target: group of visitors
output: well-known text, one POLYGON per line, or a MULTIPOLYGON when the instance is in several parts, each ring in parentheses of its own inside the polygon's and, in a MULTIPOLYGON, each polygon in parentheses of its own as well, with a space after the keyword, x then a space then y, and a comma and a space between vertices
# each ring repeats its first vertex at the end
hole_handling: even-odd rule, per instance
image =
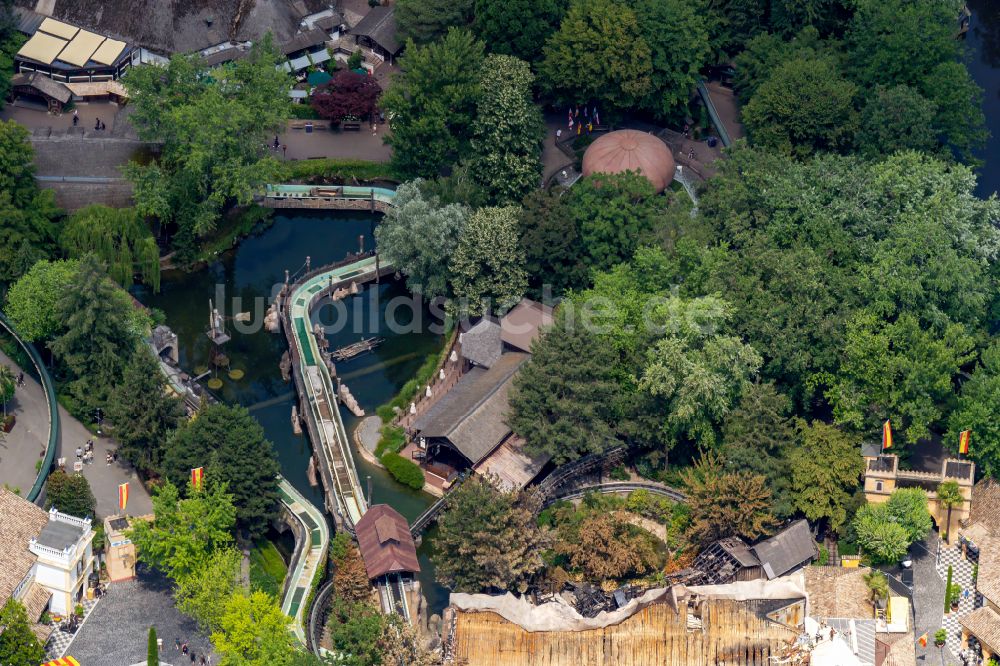
MULTIPOLYGON (((95 123, 94 130, 97 131, 106 130, 106 126, 104 122, 99 119, 101 118, 95 118, 95 123)), ((78 127, 80 120, 78 110, 74 109, 72 116, 72 123, 73 127, 78 127)))
POLYGON ((76 458, 84 463, 89 464, 93 462, 93 455, 94 443, 93 439, 89 439, 82 448, 79 445, 76 449, 76 458))
POLYGON ((193 649, 191 649, 186 641, 182 643, 180 638, 175 638, 175 650, 179 651, 184 656, 189 656, 192 664, 198 663, 202 666, 211 666, 211 655, 207 655, 203 654, 199 659, 193 649))

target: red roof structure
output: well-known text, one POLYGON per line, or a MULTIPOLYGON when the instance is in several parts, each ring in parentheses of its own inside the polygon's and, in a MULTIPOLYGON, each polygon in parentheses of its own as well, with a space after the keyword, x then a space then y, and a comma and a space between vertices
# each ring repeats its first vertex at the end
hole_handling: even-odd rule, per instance
POLYGON ((637 130, 625 129, 611 132, 598 138, 587 149, 582 160, 582 171, 585 177, 595 173, 615 174, 631 171, 638 171, 651 183, 657 193, 661 192, 673 181, 676 165, 670 150, 664 142, 656 136, 637 130))
POLYGON ((374 579, 389 573, 415 573, 420 571, 415 545, 405 518, 388 505, 380 504, 371 507, 356 524, 356 534, 369 579, 374 579))

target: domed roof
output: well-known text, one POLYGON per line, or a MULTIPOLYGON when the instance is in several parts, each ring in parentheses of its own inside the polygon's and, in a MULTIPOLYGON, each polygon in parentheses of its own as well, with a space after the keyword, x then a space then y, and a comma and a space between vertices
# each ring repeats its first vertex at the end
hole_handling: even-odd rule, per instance
POLYGON ((635 130, 627 129, 611 132, 595 140, 587 149, 583 157, 582 166, 583 175, 588 176, 595 173, 615 174, 631 170, 641 172, 649 181, 657 192, 663 191, 672 181, 675 171, 675 161, 667 145, 654 135, 635 130))

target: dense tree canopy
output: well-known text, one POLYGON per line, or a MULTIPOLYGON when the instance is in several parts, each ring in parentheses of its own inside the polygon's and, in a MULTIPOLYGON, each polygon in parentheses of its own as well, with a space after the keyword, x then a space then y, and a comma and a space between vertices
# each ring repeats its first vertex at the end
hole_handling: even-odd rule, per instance
POLYGON ((908 86, 901 84, 892 87, 878 86, 866 102, 862 113, 860 129, 856 141, 858 151, 867 157, 874 159, 902 150, 913 150, 931 152, 939 145, 933 123, 937 112, 936 105, 922 96, 919 92, 908 86))
POLYGON ((393 164, 404 176, 436 177, 446 166, 457 162, 468 153, 480 90, 480 74, 484 56, 484 46, 467 30, 451 29, 441 40, 423 46, 409 45, 399 63, 401 71, 383 97, 382 105, 389 115, 392 132, 387 141, 393 148, 393 164))
POLYGON ((509 206, 501 208, 481 208, 472 213, 465 225, 449 264, 454 295, 458 302, 458 311, 475 316, 483 314, 502 314, 518 303, 527 288, 527 276, 524 270, 524 256, 520 246, 517 231, 518 209, 509 206))
POLYGON ((534 77, 527 63, 512 56, 489 55, 483 63, 480 83, 481 89, 472 141, 473 156, 470 165, 473 175, 481 185, 489 201, 500 206, 518 203, 541 183, 540 146, 545 131, 541 112, 531 99, 534 77))
POLYGON ((451 274, 446 259, 452 255, 465 228, 468 209, 458 204, 441 205, 435 197, 425 197, 421 190, 420 179, 398 186, 392 206, 381 223, 374 229, 380 255, 407 276, 407 285, 410 290, 430 298, 449 295, 451 274))
POLYGON ((550 542, 549 533, 536 524, 535 517, 540 507, 540 497, 532 493, 499 489, 492 479, 474 474, 449 494, 445 510, 438 521, 439 530, 433 555, 438 580, 452 590, 473 593, 489 591, 525 591, 528 581, 543 568, 542 551, 550 542))
POLYGON ((295 652, 295 638, 289 627, 291 619, 284 614, 271 596, 259 591, 247 593, 235 593, 227 599, 218 622, 219 628, 212 635, 212 643, 221 656, 220 666, 265 665, 290 666, 295 652))
POLYGON ((625 109, 635 106, 653 91, 651 51, 641 32, 635 10, 614 0, 572 0, 558 30, 549 39, 544 48, 544 59, 538 66, 541 86, 561 104, 575 104, 597 101, 604 108, 625 109))
POLYGON ((33 618, 29 618, 24 605, 11 596, 0 609, 0 625, 5 629, 0 635, 0 662, 6 666, 36 666, 45 660, 46 651, 32 630, 32 622, 33 618))
POLYGON ((960 434, 963 430, 972 430, 969 455, 977 464, 978 472, 996 478, 1000 472, 1000 343, 993 342, 983 352, 971 377, 963 383, 955 411, 950 415, 948 435, 945 439, 945 447, 956 453, 960 434))
POLYGON ((395 15, 401 39, 411 39, 418 44, 426 44, 444 36, 451 27, 467 27, 473 19, 475 0, 399 0, 395 6, 395 15))
POLYGON ((690 535, 693 541, 708 544, 727 536, 739 536, 752 541, 770 533, 776 522, 771 510, 771 494, 765 483, 764 477, 741 471, 725 472, 717 457, 709 455, 701 458, 695 465, 684 470, 682 480, 691 510, 690 535))
POLYGON ((529 62, 535 62, 540 58, 545 41, 557 29, 566 9, 567 0, 475 0, 473 28, 477 36, 484 41, 491 52, 515 56, 529 62))
POLYGON ((321 117, 338 123, 348 117, 362 119, 370 117, 375 111, 382 91, 375 77, 348 70, 341 70, 336 73, 332 80, 314 92, 311 101, 312 106, 321 117))
POLYGON ((54 507, 60 512, 82 518, 96 518, 95 510, 96 501, 88 481, 81 473, 68 474, 60 470, 56 470, 49 475, 46 481, 45 492, 45 509, 54 507))
POLYGON ((213 231, 222 211, 231 204, 249 204, 254 192, 275 173, 279 163, 268 155, 265 146, 286 118, 291 78, 276 65, 284 59, 268 36, 252 45, 247 57, 207 72, 199 55, 175 55, 165 68, 153 65, 132 68, 124 80, 133 112, 129 119, 143 140, 163 142, 159 157, 147 166, 131 163, 125 173, 133 183, 137 211, 144 216, 152 216, 176 229, 173 246, 189 256, 196 248, 197 241, 213 231))
POLYGON ((186 484, 192 468, 203 467, 218 482, 225 483, 232 495, 238 521, 254 538, 262 536, 278 508, 277 476, 279 468, 274 449, 257 420, 244 407, 214 404, 201 409, 193 420, 184 424, 173 433, 163 456, 162 469, 166 476, 178 486, 186 484))
POLYGON ((171 433, 179 424, 184 414, 183 402, 167 390, 167 381, 160 368, 157 360, 146 346, 140 346, 128 359, 121 380, 112 390, 105 408, 105 415, 112 425, 115 439, 123 456, 140 469, 150 471, 158 468, 171 433))
POLYGON ((73 213, 62 227, 59 234, 59 243, 66 254, 75 259, 91 252, 106 266, 110 277, 126 288, 131 287, 136 273, 155 291, 159 290, 160 273, 159 250, 154 237, 147 226, 132 208, 117 209, 94 203, 73 213))
POLYGON ((833 62, 824 59, 812 60, 793 59, 788 61, 773 71, 743 110, 742 118, 755 145, 791 154, 806 155, 818 150, 837 151, 847 147, 853 141, 857 126, 857 115, 854 108, 855 86, 840 76, 833 62))
POLYGON ((49 257, 54 247, 55 232, 52 221, 58 214, 52 190, 39 190, 34 177, 33 150, 28 140, 29 131, 14 120, 0 121, 0 220, 4 220, 0 227, 0 280, 11 281, 28 271, 37 261, 49 257))
POLYGON ((21 337, 30 342, 44 341, 54 335, 63 325, 58 306, 59 300, 77 281, 78 262, 74 260, 65 260, 55 261, 41 260, 35 264, 11 286, 7 293, 7 300, 4 310, 21 337))
POLYGON ((840 431, 832 425, 816 421, 810 423, 800 420, 797 427, 798 433, 797 442, 789 449, 788 458, 791 475, 791 491, 794 495, 796 508, 811 521, 825 520, 832 531, 839 532, 846 522, 848 508, 852 500, 852 494, 864 469, 864 460, 857 454, 860 444, 857 438, 840 431))

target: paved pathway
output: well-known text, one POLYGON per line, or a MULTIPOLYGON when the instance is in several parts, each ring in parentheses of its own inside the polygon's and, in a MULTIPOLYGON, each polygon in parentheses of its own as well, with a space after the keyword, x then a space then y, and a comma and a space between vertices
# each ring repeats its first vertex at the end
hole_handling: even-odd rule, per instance
MULTIPOLYGON (((961 651, 961 631, 960 618, 973 611, 976 595, 973 580, 973 564, 966 559, 958 546, 945 546, 942 542, 939 561, 936 570, 943 583, 947 580, 948 569, 950 565, 953 573, 952 583, 960 586, 963 592, 957 611, 944 614, 941 621, 941 626, 946 629, 948 636, 946 645, 952 654, 958 655, 961 651), (964 595, 968 590, 968 597, 964 595)), ((944 587, 942 584, 942 597, 940 601, 943 610, 944 587)))
MULTIPOLYGON (((49 409, 42 386, 26 373, 24 386, 16 389, 14 397, 7 405, 7 413, 12 414, 16 417, 16 423, 13 429, 0 440, 0 485, 5 485, 12 489, 18 489, 22 497, 26 495, 34 483, 37 476, 36 464, 44 455, 49 437, 49 409)), ((21 369, 8 357, 0 351, 0 363, 11 368, 16 376, 21 369)))
POLYGON ((918 663, 936 664, 943 657, 945 663, 951 663, 955 660, 948 646, 940 649, 934 646, 933 638, 936 631, 942 627, 942 623, 945 583, 937 571, 936 558, 938 543, 938 535, 932 532, 924 541, 915 543, 911 550, 914 573, 914 581, 913 598, 915 621, 914 635, 915 639, 927 632, 928 638, 928 646, 922 649, 918 642, 915 647, 918 663))
POLYGON ((379 124, 375 136, 368 124, 362 124, 361 131, 318 130, 308 133, 303 129, 294 129, 295 126, 303 126, 308 121, 300 120, 290 120, 285 131, 279 135, 279 141, 287 146, 287 151, 283 156, 280 150, 278 156, 290 160, 321 158, 357 159, 378 162, 388 162, 391 157, 391 148, 382 141, 388 131, 388 125, 379 124))
POLYGON ((178 611, 171 597, 171 585, 164 577, 140 568, 139 578, 132 581, 110 584, 107 593, 99 602, 77 633, 66 653, 77 659, 82 666, 114 666, 134 664, 145 661, 149 626, 156 627, 158 637, 163 639, 162 659, 180 664, 187 663, 175 649, 175 640, 189 643, 196 655, 208 654, 212 647, 207 637, 201 634, 194 621, 178 611))

